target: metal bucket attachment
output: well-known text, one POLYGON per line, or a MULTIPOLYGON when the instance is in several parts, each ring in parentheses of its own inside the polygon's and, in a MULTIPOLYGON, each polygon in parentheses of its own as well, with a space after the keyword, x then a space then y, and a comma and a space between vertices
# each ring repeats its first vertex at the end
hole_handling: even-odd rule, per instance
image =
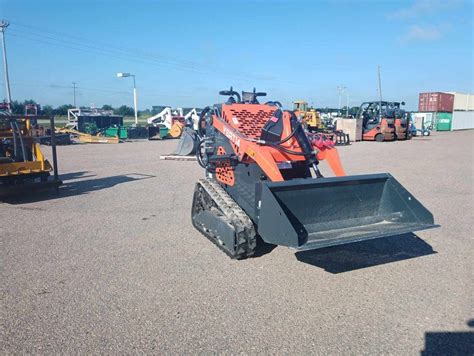
POLYGON ((374 174, 331 178, 309 179, 296 179, 284 182, 270 182, 263 184, 258 225, 258 233, 265 242, 305 250, 314 249, 405 233, 435 227, 432 214, 417 200, 394 178, 389 174, 374 174))
POLYGON ((196 150, 197 142, 197 135, 195 131, 191 128, 185 127, 182 133, 176 149, 173 154, 177 155, 184 156, 195 154, 196 150))

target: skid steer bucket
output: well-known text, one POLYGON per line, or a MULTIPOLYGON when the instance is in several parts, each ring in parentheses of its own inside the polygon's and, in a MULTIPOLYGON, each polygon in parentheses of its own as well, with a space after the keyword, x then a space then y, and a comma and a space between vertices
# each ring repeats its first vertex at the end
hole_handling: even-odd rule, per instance
POLYGON ((263 184, 260 204, 260 213, 258 223, 258 233, 265 242, 305 250, 321 248, 421 230, 435 227, 432 214, 389 174, 374 174, 331 178, 309 179, 295 179, 284 182, 268 182, 263 184))
POLYGON ((191 128, 185 127, 182 133, 176 149, 173 154, 181 156, 186 156, 190 155, 195 154, 196 150, 197 142, 197 135, 195 131, 191 128))

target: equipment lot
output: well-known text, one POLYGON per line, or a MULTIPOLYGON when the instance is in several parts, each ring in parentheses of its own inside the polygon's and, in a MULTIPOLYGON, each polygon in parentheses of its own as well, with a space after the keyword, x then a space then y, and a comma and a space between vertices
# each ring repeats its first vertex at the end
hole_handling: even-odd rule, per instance
POLYGON ((140 352, 193 353, 225 352, 266 353, 418 353, 426 348, 425 334, 446 344, 451 339, 447 333, 474 331, 466 323, 474 317, 473 240, 473 186, 474 130, 454 132, 438 132, 429 137, 385 143, 362 142, 338 149, 348 175, 389 172, 433 213, 440 228, 406 235, 300 253, 282 247, 261 249, 256 257, 241 261, 231 260, 191 226, 190 207, 195 182, 204 172, 195 162, 159 160, 159 156, 174 151, 177 140, 136 142, 117 145, 75 145, 58 147, 59 170, 64 183, 59 196, 49 193, 48 198, 0 202, 1 240, 1 315, 3 352, 82 353, 140 352))

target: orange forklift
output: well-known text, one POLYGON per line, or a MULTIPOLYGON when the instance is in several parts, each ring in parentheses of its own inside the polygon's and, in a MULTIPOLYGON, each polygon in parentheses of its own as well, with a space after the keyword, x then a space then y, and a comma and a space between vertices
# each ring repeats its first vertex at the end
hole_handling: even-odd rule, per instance
POLYGON ((409 136, 408 133, 408 128, 409 122, 408 115, 404 110, 399 107, 405 105, 405 102, 389 102, 388 116, 392 116, 394 120, 395 132, 395 140, 407 140, 409 136))
POLYGON ((396 135, 395 128, 395 118, 391 117, 389 109, 392 103, 384 101, 375 101, 373 102, 365 102, 361 104, 356 117, 362 119, 362 139, 365 141, 375 141, 379 142, 395 140, 396 135))

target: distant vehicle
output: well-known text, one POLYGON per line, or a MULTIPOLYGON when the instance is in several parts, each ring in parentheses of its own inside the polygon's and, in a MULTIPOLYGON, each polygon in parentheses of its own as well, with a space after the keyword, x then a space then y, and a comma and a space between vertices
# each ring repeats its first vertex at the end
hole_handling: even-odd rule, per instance
POLYGON ((294 111, 297 117, 301 119, 306 125, 309 131, 317 130, 323 128, 322 122, 321 121, 321 117, 320 113, 313 108, 308 106, 308 103, 305 101, 299 100, 293 102, 294 106, 294 111))
POLYGON ((406 104, 403 102, 372 101, 374 102, 366 102, 362 103, 355 117, 363 120, 362 128, 363 132, 362 139, 368 141, 375 141, 379 142, 388 141, 392 141, 398 138, 402 140, 407 139, 407 125, 408 125, 405 111, 400 108, 400 106, 406 104))

